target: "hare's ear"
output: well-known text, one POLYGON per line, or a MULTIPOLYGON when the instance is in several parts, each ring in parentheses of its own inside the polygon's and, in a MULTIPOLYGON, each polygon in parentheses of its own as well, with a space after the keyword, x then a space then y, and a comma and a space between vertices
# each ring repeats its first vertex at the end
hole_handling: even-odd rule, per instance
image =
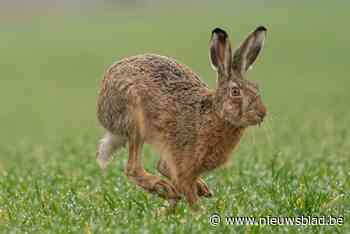
POLYGON ((220 77, 221 75, 228 77, 231 75, 232 55, 231 45, 230 44, 227 33, 223 30, 219 28, 215 28, 212 32, 212 34, 210 44, 210 58, 214 69, 218 71, 220 77))
POLYGON ((250 68, 257 58, 263 46, 266 35, 266 33, 267 29, 262 26, 258 26, 255 31, 250 34, 242 43, 239 48, 235 50, 233 57, 233 61, 232 65, 234 70, 235 71, 242 75, 250 68))

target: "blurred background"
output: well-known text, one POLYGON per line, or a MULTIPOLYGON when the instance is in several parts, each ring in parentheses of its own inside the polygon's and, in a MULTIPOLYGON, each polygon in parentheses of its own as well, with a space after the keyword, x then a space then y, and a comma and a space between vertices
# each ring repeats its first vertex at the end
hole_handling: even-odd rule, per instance
POLYGON ((44 141, 59 136, 86 133, 96 130, 95 105, 100 81, 104 72, 109 65, 125 56, 148 52, 157 53, 173 57, 188 65, 213 87, 215 74, 210 68, 208 60, 208 42, 211 30, 217 26, 223 27, 229 32, 233 47, 237 46, 244 37, 258 25, 265 25, 269 30, 265 48, 258 62, 248 76, 258 81, 263 91, 264 99, 271 113, 278 117, 291 119, 303 117, 308 118, 310 112, 317 113, 312 117, 316 121, 339 112, 336 116, 344 114, 347 102, 349 82, 348 71, 349 34, 347 29, 349 20, 348 11, 349 4, 344 1, 335 1, 331 3, 311 1, 198 1, 117 0, 100 1, 88 0, 55 1, 33 0, 0 0, 0 95, 1 141, 14 143, 20 141, 44 141))
POLYGON ((249 75, 249 79, 255 79, 260 84, 264 98, 272 117, 300 121, 306 119, 316 121, 330 117, 339 118, 345 114, 349 95, 348 59, 350 34, 347 29, 349 20, 348 11, 350 4, 344 1, 323 2, 311 1, 203 1, 111 0, 98 1, 90 0, 69 0, 55 1, 33 0, 0 0, 0 96, 1 142, 15 144, 20 141, 41 142, 60 137, 81 134, 95 134, 98 129, 95 114, 96 99, 100 81, 104 72, 109 65, 125 56, 148 52, 171 56, 188 65, 213 87, 215 76, 209 65, 208 56, 208 43, 211 30, 216 26, 222 27, 229 32, 233 47, 237 46, 244 37, 258 25, 265 25, 269 30, 265 48, 259 60, 249 75))

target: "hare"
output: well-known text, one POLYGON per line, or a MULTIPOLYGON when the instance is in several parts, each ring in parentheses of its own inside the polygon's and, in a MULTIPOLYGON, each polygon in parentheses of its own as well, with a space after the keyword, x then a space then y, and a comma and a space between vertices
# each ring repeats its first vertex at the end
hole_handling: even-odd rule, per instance
POLYGON ((97 157, 97 161, 101 168, 105 169, 112 154, 128 143, 129 156, 126 171, 127 177, 147 191, 159 195, 174 204, 183 197, 187 200, 191 207, 195 207, 201 195, 209 198, 212 194, 204 180, 200 177, 203 173, 211 171, 227 161, 232 151, 239 142, 246 128, 261 123, 266 115, 266 108, 262 102, 257 85, 245 79, 245 74, 254 62, 263 46, 267 28, 260 26, 248 36, 238 48, 232 53, 228 35, 223 29, 215 28, 212 32, 210 43, 210 59, 213 67, 217 72, 217 86, 215 90, 211 90, 190 68, 168 57, 151 54, 138 55, 126 58, 112 65, 107 71, 104 77, 98 99, 97 110, 98 120, 107 132, 100 142, 97 157), (158 171, 167 179, 148 173, 144 170, 142 159, 142 148, 145 143, 152 145, 160 152, 161 157, 157 166, 158 171))

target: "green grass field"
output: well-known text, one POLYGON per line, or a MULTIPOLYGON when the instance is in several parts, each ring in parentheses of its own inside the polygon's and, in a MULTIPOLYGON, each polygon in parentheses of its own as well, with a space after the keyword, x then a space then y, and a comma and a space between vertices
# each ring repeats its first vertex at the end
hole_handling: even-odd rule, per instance
MULTIPOLYGON (((0 233, 204 233, 208 232, 227 233, 350 233, 350 227, 350 86, 349 67, 350 41, 348 3, 336 2, 314 6, 310 3, 300 6, 296 3, 287 6, 269 3, 265 6, 237 5, 198 9, 194 7, 168 9, 89 13, 82 15, 70 13, 18 18, 2 15, 0 22, 0 118, 1 122, 0 141, 0 233), (212 27, 221 26, 229 32, 232 44, 236 46, 252 30, 261 23, 269 29, 265 49, 248 77, 259 83, 269 114, 263 125, 249 130, 228 165, 204 176, 216 196, 201 201, 203 208, 199 216, 193 216, 184 202, 170 216, 157 216, 157 210, 165 204, 160 198, 144 193, 140 188, 129 182, 123 172, 127 161, 127 151, 122 152, 112 164, 106 174, 101 173, 95 161, 96 144, 103 132, 96 120, 96 100, 100 81, 105 70, 111 63, 125 56, 148 52, 171 56, 188 65, 214 88, 215 74, 210 68, 208 58, 208 42, 212 27), (260 226, 219 225, 213 228, 208 222, 208 216, 215 212, 225 215, 262 217, 267 216, 317 216, 328 215, 344 217, 344 224, 340 226, 260 226)), ((159 155, 149 147, 144 148, 144 157, 147 170, 155 173, 154 165, 159 155)))

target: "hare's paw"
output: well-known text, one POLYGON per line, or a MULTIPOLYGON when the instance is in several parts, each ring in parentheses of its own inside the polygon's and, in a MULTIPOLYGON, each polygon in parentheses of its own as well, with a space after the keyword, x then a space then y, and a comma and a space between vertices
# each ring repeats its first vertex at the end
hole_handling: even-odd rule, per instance
POLYGON ((169 182, 165 180, 161 179, 155 183, 151 191, 166 199, 174 199, 176 200, 181 198, 180 194, 178 192, 174 186, 169 182))
POLYGON ((197 184, 197 188, 198 194, 199 196, 203 196, 208 198, 213 196, 213 194, 209 189, 208 185, 206 183, 203 179, 199 178, 196 183, 197 184))

